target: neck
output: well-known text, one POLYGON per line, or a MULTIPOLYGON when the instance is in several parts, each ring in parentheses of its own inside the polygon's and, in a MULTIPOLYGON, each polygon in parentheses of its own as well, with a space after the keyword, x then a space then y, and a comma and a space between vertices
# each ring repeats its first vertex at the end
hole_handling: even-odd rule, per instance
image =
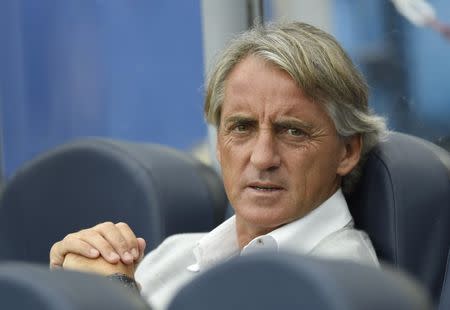
POLYGON ((277 228, 270 228, 251 225, 250 225, 244 221, 237 215, 236 216, 236 230, 238 242, 240 250, 241 250, 252 240, 257 237, 268 233, 272 231, 277 228))

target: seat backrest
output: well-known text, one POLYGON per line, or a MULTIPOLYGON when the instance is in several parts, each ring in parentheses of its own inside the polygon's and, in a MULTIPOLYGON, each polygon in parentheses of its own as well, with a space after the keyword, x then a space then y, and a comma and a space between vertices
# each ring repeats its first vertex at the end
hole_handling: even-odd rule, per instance
POLYGON ((426 292, 410 278, 401 273, 388 270, 384 271, 374 268, 347 261, 327 260, 287 253, 277 252, 243 256, 212 268, 199 275, 177 293, 169 306, 169 310, 192 309, 200 310, 207 309, 223 310, 227 309, 256 309, 260 310, 281 309, 362 310, 419 310, 432 309, 431 302, 426 292))
POLYGON ((447 263, 445 273, 444 281, 443 285, 439 302, 439 310, 446 310, 450 309, 450 251, 449 251, 447 259, 447 263))
POLYGON ((134 310, 145 310, 149 309, 148 305, 140 298, 139 294, 112 281, 102 277, 89 274, 66 271, 49 271, 47 267, 21 263, 1 263, 0 268, 0 292, 2 309, 32 310, 84 310, 88 309, 105 310, 125 309, 134 310))
POLYGON ((437 301, 440 294, 450 242, 450 172, 449 168, 450 156, 446 151, 424 140, 404 134, 392 133, 385 142, 380 143, 370 154, 364 167, 362 177, 356 189, 351 195, 346 196, 357 227, 367 232, 373 243, 378 256, 382 260, 386 261, 416 277, 431 292, 433 299, 437 301))
POLYGON ((227 202, 221 179, 213 170, 186 154, 167 147, 157 145, 134 143, 97 138, 90 138, 69 143, 44 154, 21 168, 6 185, 0 199, 0 259, 32 261, 46 263, 51 245, 69 233, 107 221, 128 223, 137 235, 147 239, 147 251, 152 249, 168 236, 176 233, 189 232, 209 231, 223 220, 227 202))

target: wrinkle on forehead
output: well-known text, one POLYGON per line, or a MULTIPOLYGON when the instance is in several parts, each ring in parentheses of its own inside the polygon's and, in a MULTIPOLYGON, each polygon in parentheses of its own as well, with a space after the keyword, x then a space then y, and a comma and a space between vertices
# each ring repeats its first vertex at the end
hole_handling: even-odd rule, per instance
MULTIPOLYGON (((222 108, 222 116, 230 113, 249 114, 247 113, 258 115, 259 121, 273 121, 283 116, 302 118, 306 110, 310 110, 309 106, 317 104, 306 97, 295 81, 287 72, 268 62, 257 56, 252 55, 245 58, 237 65, 230 74, 226 82, 224 104, 222 108)), ((311 110, 315 110, 319 107, 315 107, 311 110)))

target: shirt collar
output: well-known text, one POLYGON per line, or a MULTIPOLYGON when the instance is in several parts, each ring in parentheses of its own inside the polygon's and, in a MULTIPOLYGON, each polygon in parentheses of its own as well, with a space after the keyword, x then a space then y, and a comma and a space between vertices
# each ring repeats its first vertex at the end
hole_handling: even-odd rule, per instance
POLYGON ((234 215, 218 226, 199 240, 199 241, 193 250, 194 255, 196 259, 196 264, 189 266, 188 270, 195 272, 237 255, 239 252, 235 221, 235 217, 234 215))
POLYGON ((275 239, 279 249, 299 251, 306 254, 310 252, 319 242, 329 235, 346 226, 352 221, 352 217, 349 211, 348 206, 341 189, 340 189, 317 208, 313 210, 303 217, 293 222, 283 226, 267 234, 275 239))
MULTIPOLYGON (((307 254, 322 240, 329 235, 347 225, 353 220, 349 210, 341 189, 339 190, 318 207, 303 217, 295 221, 281 227, 265 235, 260 236, 252 240, 249 244, 244 247, 241 253, 243 255, 250 253, 269 250, 290 250, 307 254)), ((235 216, 232 216, 201 239, 197 244, 193 251, 196 260, 196 264, 189 266, 188 270, 195 272, 213 265, 239 254, 239 249, 236 231, 235 216)))

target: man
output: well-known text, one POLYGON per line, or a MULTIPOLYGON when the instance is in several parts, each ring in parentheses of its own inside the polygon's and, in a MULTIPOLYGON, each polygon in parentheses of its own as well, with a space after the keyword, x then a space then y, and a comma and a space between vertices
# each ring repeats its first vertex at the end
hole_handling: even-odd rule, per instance
POLYGON ((367 85, 338 43, 329 35, 309 25, 301 23, 272 24, 246 32, 231 42, 220 57, 208 80, 205 108, 206 120, 217 127, 217 157, 221 166, 227 195, 236 214, 208 234, 183 234, 170 237, 143 259, 135 274, 133 269, 143 252, 146 243, 135 235, 125 223, 105 223, 70 235, 53 246, 50 255, 50 266, 61 266, 105 274, 122 273, 131 278, 135 277, 142 287, 141 293, 155 308, 165 308, 179 288, 199 273, 234 256, 259 251, 284 249, 303 254, 356 261, 365 264, 377 266, 378 262, 370 241, 365 234, 353 228, 353 222, 342 192, 350 190, 357 177, 361 160, 385 132, 384 120, 368 111, 367 85))

